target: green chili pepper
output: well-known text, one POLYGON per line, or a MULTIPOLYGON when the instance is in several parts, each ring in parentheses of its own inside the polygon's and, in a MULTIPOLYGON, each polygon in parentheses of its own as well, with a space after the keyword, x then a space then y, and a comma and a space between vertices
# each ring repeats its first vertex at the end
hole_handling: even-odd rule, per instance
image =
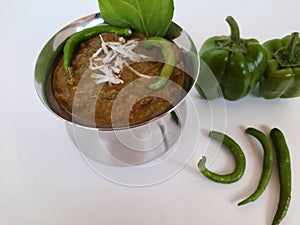
POLYGON ((257 84, 261 79, 265 70, 267 61, 266 51, 259 43, 256 39, 244 39, 240 38, 239 28, 235 20, 230 15, 226 18, 231 30, 231 36, 215 36, 210 38, 204 42, 199 52, 200 58, 200 70, 196 86, 198 91, 201 96, 207 99, 213 99, 223 95, 225 99, 232 100, 237 100, 242 98, 248 94, 257 84))
POLYGON ((255 201, 264 191, 268 184, 272 173, 273 164, 274 158, 274 154, 271 140, 263 133, 260 131, 254 128, 248 128, 247 130, 246 128, 246 133, 251 135, 258 139, 262 146, 264 151, 263 163, 263 167, 262 172, 259 183, 256 189, 249 197, 242 201, 238 203, 239 206, 242 205, 255 201))
POLYGON ((206 157, 204 155, 202 158, 198 163, 198 167, 203 175, 209 179, 216 182, 223 183, 232 183, 238 181, 243 175, 245 170, 246 160, 243 152, 239 145, 231 138, 225 134, 218 132, 214 131, 210 131, 209 136, 210 137, 214 139, 223 143, 232 153, 234 157, 236 165, 234 171, 228 174, 220 175, 222 174, 217 174, 208 170, 205 166, 206 161, 206 157))
POLYGON ((273 128, 270 133, 270 136, 273 142, 276 154, 277 154, 277 164, 279 176, 280 188, 280 196, 277 210, 273 220, 272 225, 278 225, 286 215, 287 212, 290 204, 291 196, 291 188, 292 184, 291 179, 292 175, 291 174, 291 166, 289 150, 283 133, 277 128, 273 128))
POLYGON ((296 97, 300 96, 300 40, 298 31, 291 34, 281 39, 274 39, 268 41, 263 44, 266 50, 267 50, 268 58, 267 68, 265 72, 262 80, 260 84, 260 93, 262 97, 266 99, 283 98, 289 98, 296 97))
POLYGON ((150 37, 145 41, 143 45, 145 48, 149 48, 156 47, 160 48, 163 55, 165 61, 159 77, 155 82, 148 85, 146 86, 151 90, 158 90, 162 88, 166 85, 174 70, 174 66, 176 65, 176 58, 173 47, 172 48, 172 43, 161 37, 150 37))
POLYGON ((131 35, 132 33, 130 29, 126 28, 120 28, 112 26, 97 26, 85 29, 72 35, 70 38, 68 38, 64 46, 63 52, 64 52, 63 60, 64 68, 67 74, 69 80, 73 75, 72 68, 71 63, 72 65, 73 54, 77 45, 94 37, 102 33, 114 33, 118 35, 127 37, 131 35))

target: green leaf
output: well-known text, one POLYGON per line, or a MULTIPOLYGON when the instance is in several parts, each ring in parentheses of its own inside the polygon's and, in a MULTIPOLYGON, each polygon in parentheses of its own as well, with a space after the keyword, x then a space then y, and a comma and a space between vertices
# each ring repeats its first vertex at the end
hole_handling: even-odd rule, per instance
POLYGON ((163 36, 165 35, 172 20, 173 15, 174 11, 174 5, 173 0, 98 0, 101 15, 105 21, 111 25, 121 27, 128 27, 132 28, 137 31, 145 34, 151 36, 163 36))

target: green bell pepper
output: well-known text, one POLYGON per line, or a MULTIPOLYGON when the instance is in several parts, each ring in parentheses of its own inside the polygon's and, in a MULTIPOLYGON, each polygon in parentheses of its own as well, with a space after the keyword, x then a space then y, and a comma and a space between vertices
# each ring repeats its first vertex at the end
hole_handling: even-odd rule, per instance
POLYGON ((260 94, 263 98, 267 99, 282 98, 290 98, 300 96, 300 40, 298 31, 291 34, 281 39, 275 39, 267 41, 263 44, 267 51, 268 59, 267 68, 265 72, 262 80, 260 84, 260 94))
POLYGON ((267 62, 267 57, 265 49, 262 46, 256 39, 244 39, 240 38, 239 28, 235 20, 229 15, 226 20, 230 27, 231 32, 231 36, 215 36, 208 39, 204 42, 199 52, 200 58, 200 70, 197 82, 196 87, 200 95, 206 99, 213 99, 223 95, 226 100, 237 100, 242 98, 248 94, 257 84, 261 79, 265 70, 267 62))

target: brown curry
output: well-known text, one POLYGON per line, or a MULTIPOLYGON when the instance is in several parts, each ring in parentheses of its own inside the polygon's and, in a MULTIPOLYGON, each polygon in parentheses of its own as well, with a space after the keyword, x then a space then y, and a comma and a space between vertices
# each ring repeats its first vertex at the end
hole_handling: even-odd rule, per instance
MULTIPOLYGON (((118 77, 122 78, 122 83, 114 84, 107 82, 98 84, 93 75, 94 72, 89 69, 91 57, 101 46, 101 41, 99 36, 81 44, 78 48, 74 56, 72 65, 74 73, 73 81, 71 84, 66 81, 66 74, 63 68, 63 62, 62 57, 59 59, 53 71, 50 84, 53 94, 53 104, 63 116, 77 123, 87 126, 108 128, 139 124, 152 119, 171 109, 183 96, 184 92, 182 88, 188 86, 189 81, 188 77, 184 71, 185 59, 183 51, 174 45, 174 50, 176 54, 177 64, 168 84, 160 90, 156 91, 152 91, 146 88, 146 84, 155 81, 160 74, 161 69, 163 65, 163 57, 160 50, 156 48, 146 50, 141 47, 137 46, 135 51, 147 56, 147 59, 137 62, 131 62, 130 67, 126 66, 119 72, 118 77), (153 77, 149 79, 141 78, 134 71, 153 77)), ((114 34, 104 34, 100 36, 104 42, 118 42, 120 37, 114 34)), ((146 37, 138 33, 134 33, 130 39, 142 40, 146 37)))

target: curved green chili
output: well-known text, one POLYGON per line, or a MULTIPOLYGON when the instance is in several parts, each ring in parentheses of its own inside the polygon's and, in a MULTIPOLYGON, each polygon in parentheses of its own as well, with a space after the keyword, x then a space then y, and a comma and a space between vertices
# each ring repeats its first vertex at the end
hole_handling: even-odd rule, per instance
POLYGON ((216 182, 223 183, 232 183, 237 181, 243 176, 245 169, 246 164, 246 160, 243 152, 240 146, 231 138, 225 134, 218 132, 214 131, 210 131, 209 136, 210 137, 214 139, 223 143, 232 153, 234 157, 235 161, 235 167, 234 171, 228 174, 220 175, 222 174, 217 174, 208 170, 205 166, 206 161, 206 157, 204 155, 202 158, 198 163, 198 167, 203 175, 209 179, 216 182))
POLYGON ((150 37, 144 42, 143 46, 146 48, 158 47, 160 48, 163 55, 165 61, 159 77, 157 81, 146 86, 151 90, 158 90, 162 88, 166 85, 174 70, 174 66, 176 65, 176 58, 173 47, 172 48, 172 43, 161 37, 150 37))
POLYGON ((263 167, 262 172, 259 183, 256 189, 249 197, 242 201, 238 203, 239 206, 242 205, 255 201, 264 191, 268 184, 272 173, 272 170, 274 158, 274 153, 271 140, 263 133, 260 131, 254 128, 248 128, 247 130, 246 128, 246 133, 251 135, 255 137, 261 144, 263 148, 264 152, 263 163, 263 167))
POLYGON ((283 133, 277 128, 273 128, 270 133, 270 136, 273 142, 276 154, 277 154, 277 164, 279 176, 280 188, 280 195, 277 210, 273 220, 272 225, 278 225, 286 215, 287 212, 290 204, 291 196, 291 176, 292 178, 291 171, 291 166, 289 150, 283 133))
POLYGON ((71 67, 73 56, 75 49, 76 46, 82 42, 86 41, 102 33, 114 33, 120 36, 124 36, 127 37, 131 35, 132 33, 130 29, 128 28, 120 28, 112 26, 97 26, 85 29, 72 35, 70 38, 68 38, 64 46, 63 53, 64 53, 63 60, 64 69, 68 75, 68 79, 70 79, 73 75, 72 67, 71 67))

